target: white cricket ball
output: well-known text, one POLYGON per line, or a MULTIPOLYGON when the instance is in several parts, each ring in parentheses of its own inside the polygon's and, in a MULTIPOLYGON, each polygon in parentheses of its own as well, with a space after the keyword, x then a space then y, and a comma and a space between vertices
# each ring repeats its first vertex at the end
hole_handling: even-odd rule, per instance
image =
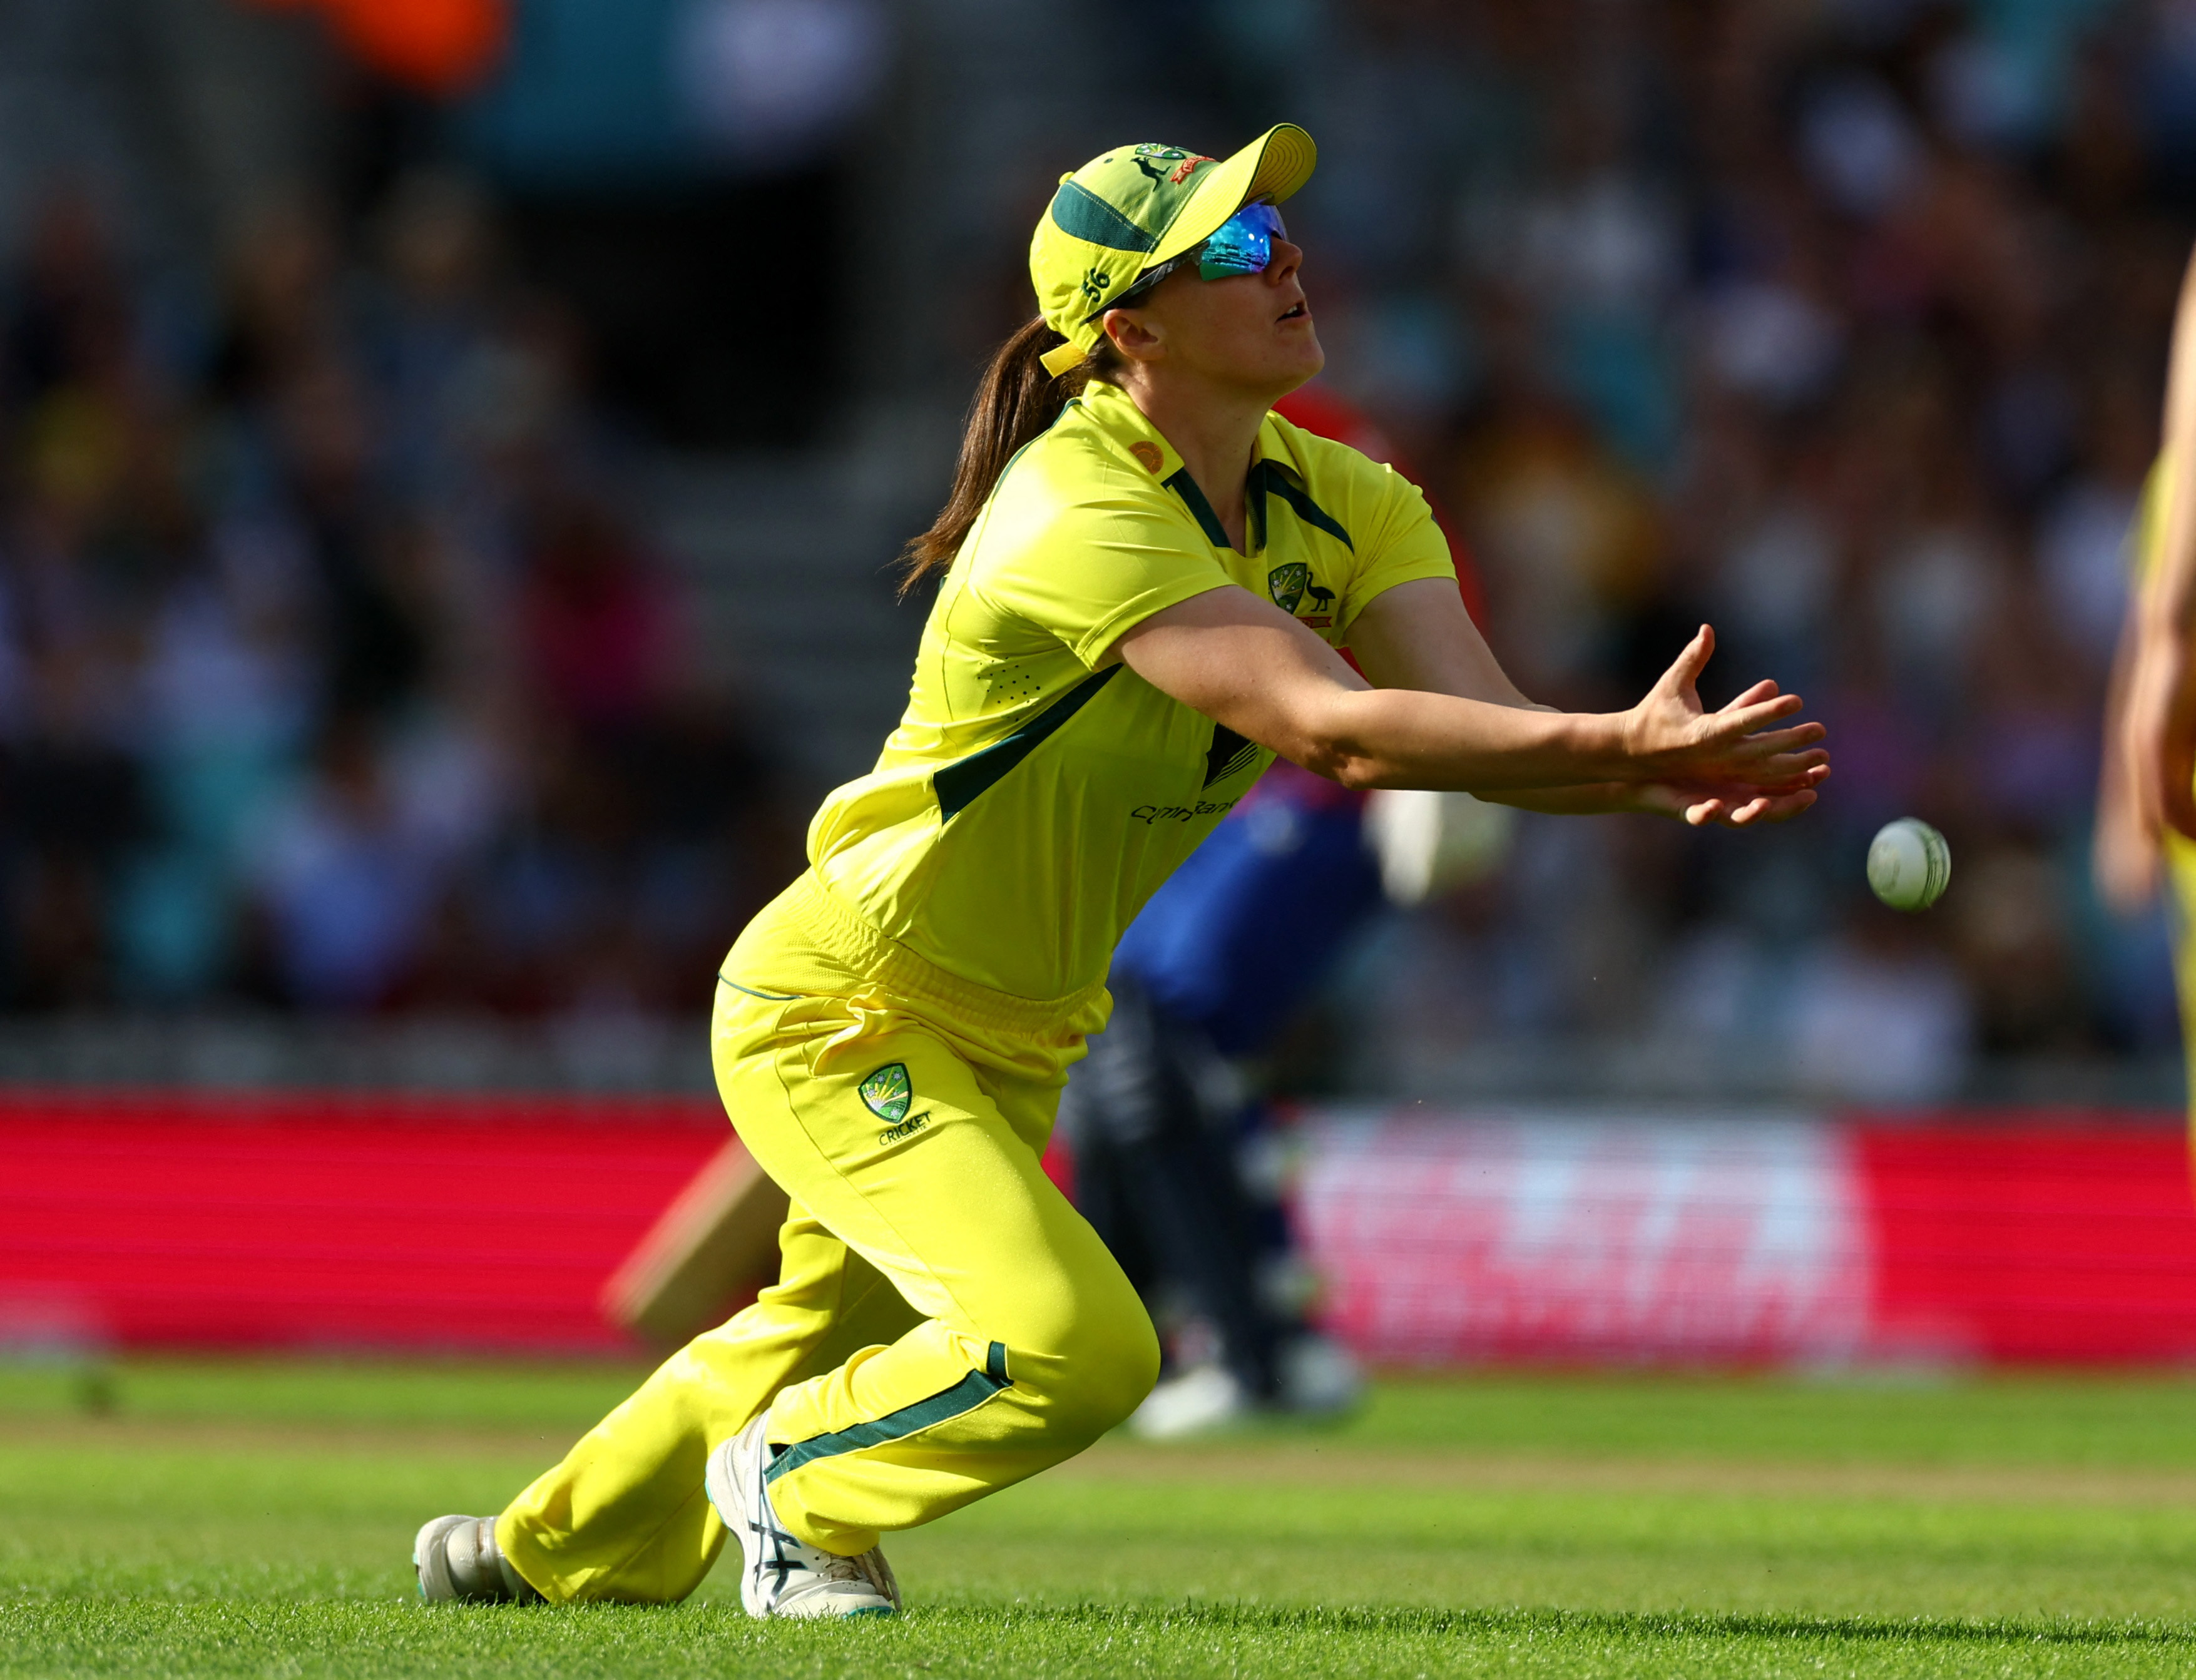
POLYGON ((1948 885, 1950 869, 1950 849, 1943 835, 1933 826, 1909 817, 1886 824, 1873 838, 1866 861, 1869 885, 1880 901, 1897 909, 1911 912, 1927 909, 1939 898, 1948 885))

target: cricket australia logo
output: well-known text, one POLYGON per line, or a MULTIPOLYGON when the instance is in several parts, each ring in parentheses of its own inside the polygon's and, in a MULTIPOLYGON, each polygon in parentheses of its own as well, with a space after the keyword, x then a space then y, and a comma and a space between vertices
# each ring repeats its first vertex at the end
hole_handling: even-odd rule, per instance
POLYGON ((1308 565, 1302 563, 1292 563, 1274 568, 1268 574, 1268 581, 1270 598, 1284 612, 1293 615, 1310 584, 1310 572, 1308 565))
POLYGON ((904 1063, 893 1063, 878 1069, 862 1081, 857 1090, 864 1104, 875 1116, 894 1126, 904 1119, 912 1101, 911 1082, 904 1063))
POLYGON ((881 1145, 889 1146, 911 1136, 926 1126, 931 1116, 927 1112, 908 1116, 912 1100, 911 1081, 904 1064, 893 1063, 876 1070, 859 1084, 858 1090, 863 1102, 874 1115, 888 1123, 877 1140, 881 1145))
POLYGON ((1138 169, 1153 182, 1179 186, 1201 165, 1216 161, 1211 157, 1187 153, 1186 149, 1147 143, 1137 146, 1131 155, 1138 169), (1162 164, 1171 164, 1176 166, 1170 170, 1161 169, 1162 164))

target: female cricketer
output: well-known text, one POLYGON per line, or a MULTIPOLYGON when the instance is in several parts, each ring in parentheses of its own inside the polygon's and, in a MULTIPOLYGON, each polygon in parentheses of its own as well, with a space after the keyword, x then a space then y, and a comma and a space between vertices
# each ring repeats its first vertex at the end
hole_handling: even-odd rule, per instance
POLYGON ((413 1560, 426 1598, 676 1601, 698 1585, 730 1531, 743 1548, 743 1602, 755 1617, 888 1614, 900 1602, 880 1535, 925 1523, 1076 1454, 1135 1410, 1159 1369, 1155 1332, 1122 1269, 1039 1167, 1066 1068, 1107 1018, 1108 959, 1136 910, 1279 754, 1349 787, 1453 788, 1549 811, 1649 811, 1740 826, 1796 815, 1829 769, 1819 725, 1791 723, 1801 703, 1765 682, 1708 713, 1693 686, 1713 645, 1705 626, 1640 704, 1615 715, 1564 714, 1531 706, 1507 680, 1465 612, 1446 547, 1419 493, 1392 471, 1273 415, 1274 401, 1319 372, 1324 359, 1278 206, 1309 178, 1316 153, 1303 130, 1281 124, 1225 161, 1154 144, 1118 147, 1063 178, 1033 236, 1030 266, 1042 313, 1005 344, 981 380, 946 507, 909 551, 911 576, 938 582, 904 713, 870 773, 830 794, 809 830, 810 869, 744 931, 722 967, 712 1025, 715 1077, 743 1141, 790 1198, 780 1279, 744 1312, 681 1349, 496 1518, 441 1517, 420 1531, 413 1560))
POLYGON ((2170 903, 2174 961, 2186 1055, 2196 1067, 2196 253, 2185 271, 2171 336, 2159 453, 2145 486, 2131 542, 2134 576, 2106 702, 2092 866, 2100 895, 2112 909, 2130 915, 2150 904, 2164 883, 2170 903))

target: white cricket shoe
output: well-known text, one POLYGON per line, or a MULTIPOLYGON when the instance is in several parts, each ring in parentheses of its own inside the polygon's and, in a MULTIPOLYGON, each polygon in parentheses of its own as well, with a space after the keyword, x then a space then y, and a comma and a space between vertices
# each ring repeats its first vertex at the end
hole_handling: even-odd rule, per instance
POLYGON ((764 1435, 766 1412, 710 1452, 705 1474, 705 1492, 743 1549, 742 1602, 749 1616, 824 1619, 893 1614, 903 1606, 896 1579, 878 1546, 853 1557, 834 1555, 802 1542, 782 1527, 767 1496, 765 1472, 770 1452, 764 1435))
POLYGON ((447 1515, 425 1523, 415 1537, 413 1557, 420 1596, 425 1602, 540 1602, 543 1596, 521 1577, 500 1551, 494 1536, 495 1519, 447 1515))
POLYGON ((1365 1383, 1362 1370, 1349 1352, 1332 1338, 1315 1331, 1293 1339, 1280 1350, 1279 1360, 1280 1389, 1277 1404, 1286 1412, 1301 1417, 1336 1418, 1352 1412, 1362 1401, 1365 1383))
POLYGON ((1251 1417, 1255 1406, 1240 1382, 1222 1366, 1215 1364, 1200 1365, 1159 1383, 1128 1420, 1130 1432, 1142 1440, 1161 1441, 1184 1439, 1229 1428, 1251 1417))

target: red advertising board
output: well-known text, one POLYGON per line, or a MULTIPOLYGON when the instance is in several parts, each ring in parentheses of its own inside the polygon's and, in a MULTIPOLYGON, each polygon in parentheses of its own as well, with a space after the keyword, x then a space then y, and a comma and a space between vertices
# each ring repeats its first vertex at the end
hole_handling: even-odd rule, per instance
POLYGON ((2196 1356, 2196 1210, 2185 1131, 2170 1117, 2082 1116, 1612 1117, 1536 1113, 1429 1117, 1416 1110, 1315 1114, 1308 1122, 1299 1212, 1314 1258, 1329 1282, 1331 1327, 1373 1360, 1439 1364, 1491 1361, 2177 1363, 2196 1356))
POLYGON ((0 1110, 0 1342, 84 1340, 128 1344, 445 1348, 605 1351, 631 1345, 602 1320, 595 1302, 600 1285, 673 1196, 725 1140, 725 1117, 714 1100, 417 1099, 305 1094, 219 1099, 128 1094, 4 1097, 0 1110))
POLYGON ((2196 1215, 2187 1136, 2180 1124, 2140 1129, 2054 1118, 1982 1127, 1974 1123, 1852 1123, 1848 1131, 1864 1195, 1872 1270, 1871 1329, 1885 1349, 1985 1362, 2182 1361, 2196 1356, 2196 1215))
MULTIPOLYGON (((1375 1362, 2180 1362, 2196 1356, 2196 1211, 2185 1134, 2170 1117, 1577 1114, 1541 1110, 1430 1114, 1418 1108, 1314 1110, 1301 1125, 1297 1214, 1335 1332, 1375 1362)), ((0 1096, 0 1343, 608 1351, 631 1346, 599 1316, 600 1287, 670 1200, 723 1143, 725 1119, 714 1100, 14 1093, 0 1096)))
POLYGON ((1811 1122, 1777 1118, 1730 1123, 1584 1118, 1546 1114, 1428 1117, 1421 1108, 1405 1115, 1340 1114, 1313 1118, 1307 1133, 1299 1213, 1315 1262, 1329 1283, 1331 1327, 1374 1360, 1419 1363, 1523 1360, 1749 1361, 1844 1357, 1859 1341, 1867 1314, 1868 1267, 1852 1175, 1836 1133, 1811 1122))

